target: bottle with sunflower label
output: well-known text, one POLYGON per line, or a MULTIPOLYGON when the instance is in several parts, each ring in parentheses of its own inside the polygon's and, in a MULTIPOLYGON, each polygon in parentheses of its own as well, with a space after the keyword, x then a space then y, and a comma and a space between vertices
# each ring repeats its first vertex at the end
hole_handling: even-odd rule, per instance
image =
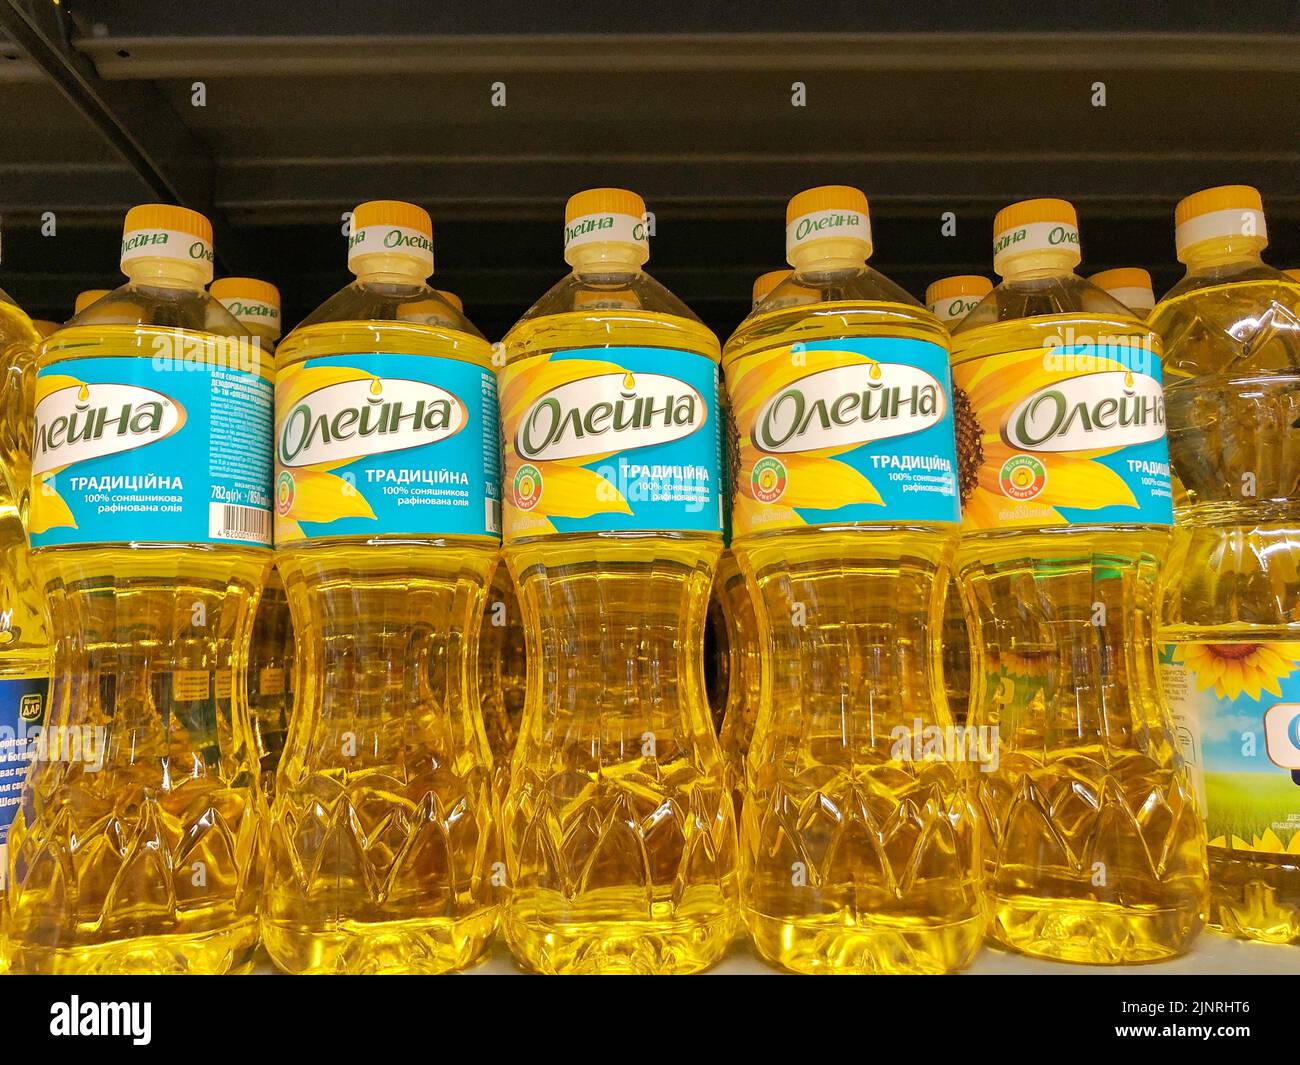
POLYGON ((43 344, 38 360, 29 519, 34 567, 50 607, 55 639, 49 713, 10 839, 12 946, 15 970, 42 973, 221 973, 251 964, 265 851, 265 808, 243 684, 252 614, 270 562, 272 366, 241 325, 204 290, 213 270, 212 227, 203 215, 177 206, 144 205, 127 212, 120 261, 128 283, 91 303, 43 344))
POLYGON ((1159 338, 1112 297, 1074 274, 1081 251, 1075 211, 1065 200, 1019 202, 999 212, 994 224, 994 269, 1004 279, 953 330, 953 368, 963 519, 958 568, 973 634, 971 725, 998 731, 997 767, 978 775, 979 804, 986 820, 985 875, 996 942, 1031 955, 1066 961, 1112 964, 1156 960, 1184 952, 1202 927, 1205 902, 1204 835, 1189 779, 1158 684, 1154 625, 1160 567, 1168 552, 1172 513, 1159 338))
POLYGON ((565 212, 565 258, 573 270, 534 305, 507 334, 500 380, 505 466, 505 551, 524 613, 529 675, 523 719, 503 817, 511 890, 502 921, 507 941, 520 962, 540 972, 686 973, 716 963, 736 929, 735 822, 707 702, 702 666, 705 617, 723 536, 717 340, 685 305, 645 273, 651 220, 639 195, 620 189, 592 189, 570 198, 565 212))
POLYGON ((786 209, 786 244, 793 275, 751 314, 726 344, 723 362, 736 456, 732 547, 753 594, 763 661, 760 703, 746 763, 741 835, 741 899, 751 938, 762 957, 796 973, 950 972, 969 964, 980 946, 986 922, 978 871, 978 819, 970 800, 969 765, 950 717, 941 679, 939 633, 946 587, 958 537, 958 490, 946 331, 916 300, 867 265, 873 242, 866 198, 858 189, 828 185, 795 195, 786 209), (816 292, 815 301, 769 312, 767 305, 794 286, 816 292))
MULTIPOLYGON (((945 616, 942 636, 944 680, 950 709, 956 722, 964 724, 967 719, 970 690, 970 655, 969 634, 960 590, 954 574, 950 580, 945 605, 945 616)), ((978 275, 957 275, 936 280, 928 286, 925 295, 925 304, 947 329, 952 330, 994 287, 988 278, 978 275)))
MULTIPOLYGON (((269 798, 273 793, 276 771, 283 748, 292 701, 293 629, 279 571, 272 565, 258 603, 251 636, 247 680, 247 698, 260 761, 259 781, 269 798)), ((246 277, 228 277, 213 281, 208 291, 261 344, 263 352, 270 357, 281 334, 281 302, 279 290, 268 282, 246 277)))
MULTIPOLYGON (((713 611, 720 617, 727 650, 725 708, 720 737, 730 788, 739 818, 743 803, 744 765, 751 741, 758 709, 761 678, 761 650, 753 601, 734 553, 731 549, 731 486, 728 482, 727 504, 724 520, 725 548, 721 557, 715 582, 713 611)), ((792 276, 789 268, 761 274, 753 283, 751 311, 756 312, 761 304, 766 314, 792 306, 816 302, 820 294, 815 290, 796 285, 786 286, 780 298, 769 298, 774 291, 792 276)), ((735 458, 728 438, 723 460, 724 474, 730 479, 735 458)), ((721 398, 725 409, 725 388, 721 398)))
POLYGON ((1175 211, 1177 252, 1188 273, 1155 308, 1150 323, 1164 336, 1170 451, 1177 486, 1175 535, 1162 614, 1163 676, 1206 815, 1211 889, 1210 924, 1225 933, 1273 942, 1300 942, 1300 531, 1300 277, 1289 277, 1262 262, 1267 233, 1260 194, 1249 186, 1227 186, 1200 191, 1179 203, 1175 211))
POLYGON ((315 973, 441 972, 466 966, 483 954, 494 932, 505 873, 499 846, 491 755, 480 714, 476 654, 487 586, 499 553, 499 454, 495 379, 489 344, 461 314, 425 282, 433 270, 431 221, 424 209, 397 201, 370 201, 352 211, 347 262, 356 279, 305 319, 277 350, 275 421, 275 551, 297 637, 295 703, 275 790, 262 931, 269 954, 285 971, 315 973))
POLYGON ((1147 270, 1140 268, 1114 268, 1091 275, 1088 279, 1089 283, 1103 290, 1132 311, 1135 316, 1144 321, 1148 319, 1155 304, 1152 278, 1147 270))

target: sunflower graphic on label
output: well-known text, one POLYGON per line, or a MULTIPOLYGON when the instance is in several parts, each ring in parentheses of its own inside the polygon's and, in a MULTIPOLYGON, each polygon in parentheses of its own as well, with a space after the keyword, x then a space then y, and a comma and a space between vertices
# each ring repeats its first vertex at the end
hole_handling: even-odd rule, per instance
POLYGON ((1205 817, 1210 847, 1263 854, 1300 855, 1300 641, 1236 642, 1190 642, 1165 644, 1160 656, 1162 683, 1205 817))
POLYGON ((710 357, 688 351, 634 347, 565 350, 509 363, 500 374, 505 479, 509 485, 504 512, 505 540, 557 533, 628 530, 721 531, 721 421, 718 415, 718 367, 710 357))
POLYGON ((789 345, 738 357, 726 367, 728 398, 736 428, 738 469, 732 514, 733 536, 791 527, 848 522, 957 522, 958 487, 947 351, 937 343, 904 337, 851 337, 789 345))
POLYGON ((1172 498, 1158 342, 1151 333, 1099 345, 1090 343, 1028 349, 962 360, 959 353, 952 369, 963 527, 969 531, 1065 525, 1077 523, 1172 524, 1172 498))

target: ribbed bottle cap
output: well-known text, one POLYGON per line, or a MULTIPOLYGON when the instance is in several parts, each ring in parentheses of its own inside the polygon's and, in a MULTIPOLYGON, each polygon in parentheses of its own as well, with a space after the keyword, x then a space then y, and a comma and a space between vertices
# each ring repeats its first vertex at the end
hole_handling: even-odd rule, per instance
POLYGON ((786 279, 792 275, 792 271, 787 269, 766 272, 758 277, 754 282, 752 288, 752 301, 755 305, 760 302, 786 279))
POLYGON ((1105 291, 1121 303, 1135 311, 1149 312, 1155 305, 1152 279, 1148 271, 1141 268, 1114 268, 1091 275, 1087 280, 1093 285, 1105 291))
POLYGON ((1175 208, 1175 245, 1180 262, 1186 250, 1206 240, 1240 237, 1258 239, 1261 248, 1267 245, 1267 233, 1261 197, 1257 189, 1247 185, 1227 185, 1202 190, 1186 197, 1175 208))
POLYGON ((433 272, 434 264, 431 218, 423 208, 402 201, 376 200, 358 205, 352 213, 351 234, 348 240, 348 264, 353 270, 356 260, 368 255, 383 255, 407 258, 419 264, 424 278, 433 272))
POLYGON ((1068 201, 1052 198, 1039 198, 1014 203, 998 212, 994 221, 994 268, 1001 276, 1003 272, 999 265, 1022 253, 1059 250, 1072 252, 1073 264, 1080 262, 1081 256, 1076 210, 1068 201))
POLYGON ((227 277, 213 282, 209 289, 211 295, 221 303, 241 324, 261 326, 273 330, 275 338, 281 334, 281 300, 278 288, 272 284, 257 279, 242 277, 227 277))
POLYGON ((190 263, 201 268, 204 283, 211 279, 213 267, 213 237, 211 223, 200 213, 178 206, 162 204, 147 204, 134 207, 127 214, 124 222, 120 261, 124 268, 131 261, 144 258, 163 258, 190 263))
POLYGON ((955 275, 936 280, 927 287, 924 300, 930 311, 946 323, 963 318, 979 300, 992 291, 993 285, 989 279, 980 275, 955 275))
POLYGON ((567 260, 570 251, 581 246, 597 243, 610 243, 636 245, 647 253, 649 247, 646 206, 641 196, 628 190, 617 188, 596 188, 577 193, 567 201, 565 211, 564 248, 567 260))
POLYGON ((864 258, 870 256, 872 245, 868 199, 862 191, 851 186, 830 185, 810 188, 789 199, 786 212, 786 243, 787 259, 794 266, 792 257, 795 250, 825 239, 854 240, 865 245, 864 258))
POLYGON ((112 290, 106 289, 91 289, 79 293, 76 297, 74 303, 74 315, 79 313, 96 302, 107 294, 112 290))

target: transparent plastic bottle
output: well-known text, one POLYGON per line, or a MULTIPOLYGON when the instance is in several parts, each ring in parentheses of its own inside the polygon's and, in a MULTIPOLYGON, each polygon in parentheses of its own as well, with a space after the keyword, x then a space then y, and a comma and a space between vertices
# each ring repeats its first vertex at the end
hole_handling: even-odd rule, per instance
POLYGON ((113 291, 109 289, 91 289, 79 292, 74 301, 74 316, 79 315, 85 310, 113 291))
POLYGON ((1150 320, 1164 338, 1170 449, 1176 486, 1174 543, 1169 562, 1160 633, 1164 683, 1185 743, 1207 821, 1212 927, 1230 934, 1277 943, 1300 941, 1300 597, 1300 335, 1300 277, 1289 277, 1262 262, 1267 234, 1260 195, 1247 185, 1202 190, 1176 207, 1176 245, 1188 273, 1158 304, 1150 320))
POLYGON ((27 769, 35 752, 30 729, 42 724, 47 706, 51 649, 45 603, 32 573, 26 528, 30 490, 30 448, 38 332, 8 295, 0 290, 0 770, 6 771, 0 782, 0 973, 8 969, 8 910, 6 899, 9 830, 20 800, 27 769))
MULTIPOLYGON (((269 799, 273 795, 276 772, 284 745, 292 704, 293 654, 293 630, 283 586, 277 569, 272 565, 261 594, 253 622, 247 680, 247 698, 259 756, 259 780, 269 799)), ((253 278, 229 277, 212 282, 208 290, 261 345, 269 359, 281 334, 281 303, 279 290, 273 284, 253 278)))
MULTIPOLYGON (((761 650, 753 601, 734 553, 730 550, 731 532, 730 504, 732 491, 729 483, 724 528, 725 548, 720 559, 715 580, 712 613, 716 610, 725 637, 727 652, 726 674, 728 679, 720 738, 729 785, 736 808, 738 826, 743 804, 745 761, 751 743, 760 700, 761 668, 761 650)), ((773 291, 791 276, 792 270, 782 269, 761 274, 752 285, 752 312, 765 302, 773 291)), ((820 295, 817 290, 788 284, 780 300, 767 303, 763 312, 770 313, 792 306, 816 302, 820 295)), ((725 417, 724 474, 729 480, 739 460, 729 413, 725 417)), ((725 390, 721 401, 726 406, 725 390)))
POLYGON ((955 741, 941 680, 939 639, 944 595, 958 535, 958 499, 946 333, 935 318, 902 290, 866 265, 872 249, 867 200, 858 189, 829 185, 794 196, 786 211, 787 257, 795 271, 742 324, 724 348, 724 371, 739 456, 733 507, 733 548, 753 595, 762 649, 761 701, 747 760, 741 835, 741 900, 750 935, 761 957, 796 972, 858 973, 945 972, 965 967, 978 951, 986 925, 979 880, 979 821, 970 801, 969 764, 947 744, 955 741), (817 301, 769 312, 789 287, 817 292, 817 301), (944 741, 927 755, 920 750, 926 736, 944 741))
POLYGON ((1148 320, 1155 303, 1152 280, 1149 272, 1141 268, 1115 268, 1091 275, 1088 279, 1090 284, 1105 291, 1143 321, 1148 320))
POLYGON ((60 323, 48 320, 32 319, 31 323, 38 336, 43 339, 51 335, 61 327, 60 323))
POLYGON ((574 270, 542 297, 507 334, 501 376, 507 557, 523 608, 529 671, 524 715, 503 816, 511 889, 502 924, 511 950, 524 965, 546 973, 683 973, 705 969, 723 954, 736 928, 735 827, 717 739, 709 717, 702 668, 704 626, 713 574, 721 547, 720 448, 717 341, 689 309, 642 270, 649 252, 642 198, 621 189, 596 189, 573 196, 566 207, 565 258, 574 270))
POLYGON ((997 730, 998 763, 976 777, 986 826, 985 867, 994 941, 1031 955, 1066 961, 1115 964, 1158 960, 1184 952, 1202 927, 1205 902, 1204 835, 1169 713, 1158 684, 1155 629, 1159 572, 1169 550, 1171 509, 1158 337, 1108 294, 1073 274, 1081 253, 1075 211, 1067 201, 1049 199, 1018 202, 999 213, 994 224, 994 270, 1004 279, 953 331, 953 373, 963 493, 963 532, 957 567, 973 638, 971 726, 997 730))
MULTIPOLYGON (((942 637, 944 680, 950 711, 957 724, 966 724, 970 691, 970 643, 960 590, 954 572, 948 586, 942 637)), ((925 304, 947 329, 953 329, 994 286, 989 279, 979 275, 955 275, 937 280, 928 286, 925 295, 925 304)), ((954 401, 965 402, 965 395, 954 394, 954 401)))
POLYGON ((499 888, 503 885, 490 752, 479 711, 476 653, 485 592, 499 552, 498 433, 490 346, 471 324, 425 283, 433 268, 431 221, 423 208, 395 201, 371 201, 353 211, 347 262, 356 279, 311 314, 283 340, 276 354, 276 555, 296 633, 295 705, 276 785, 262 933, 274 963, 292 973, 441 972, 470 965, 485 951, 496 926, 499 888))
POLYGON ((211 226, 203 216, 182 208, 148 204, 127 213, 121 263, 129 283, 94 302, 44 343, 39 356, 34 426, 30 526, 35 570, 50 605, 55 646, 48 721, 10 839, 12 950, 15 970, 42 973, 218 973, 244 967, 251 961, 264 859, 264 806, 257 784, 258 764, 243 688, 251 615, 270 560, 271 367, 243 329, 203 288, 212 276, 211 226))

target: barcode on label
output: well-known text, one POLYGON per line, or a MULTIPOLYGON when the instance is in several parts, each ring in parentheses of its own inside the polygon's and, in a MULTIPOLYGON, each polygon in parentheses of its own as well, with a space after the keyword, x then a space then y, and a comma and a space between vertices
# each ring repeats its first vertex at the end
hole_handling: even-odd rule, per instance
POLYGON ((487 531, 493 533, 499 533, 501 525, 501 505, 499 500, 489 499, 485 499, 485 521, 487 531))
POLYGON ((214 539, 243 541, 269 545, 271 541, 271 515, 269 510, 249 506, 218 503, 209 503, 209 536, 214 539))

